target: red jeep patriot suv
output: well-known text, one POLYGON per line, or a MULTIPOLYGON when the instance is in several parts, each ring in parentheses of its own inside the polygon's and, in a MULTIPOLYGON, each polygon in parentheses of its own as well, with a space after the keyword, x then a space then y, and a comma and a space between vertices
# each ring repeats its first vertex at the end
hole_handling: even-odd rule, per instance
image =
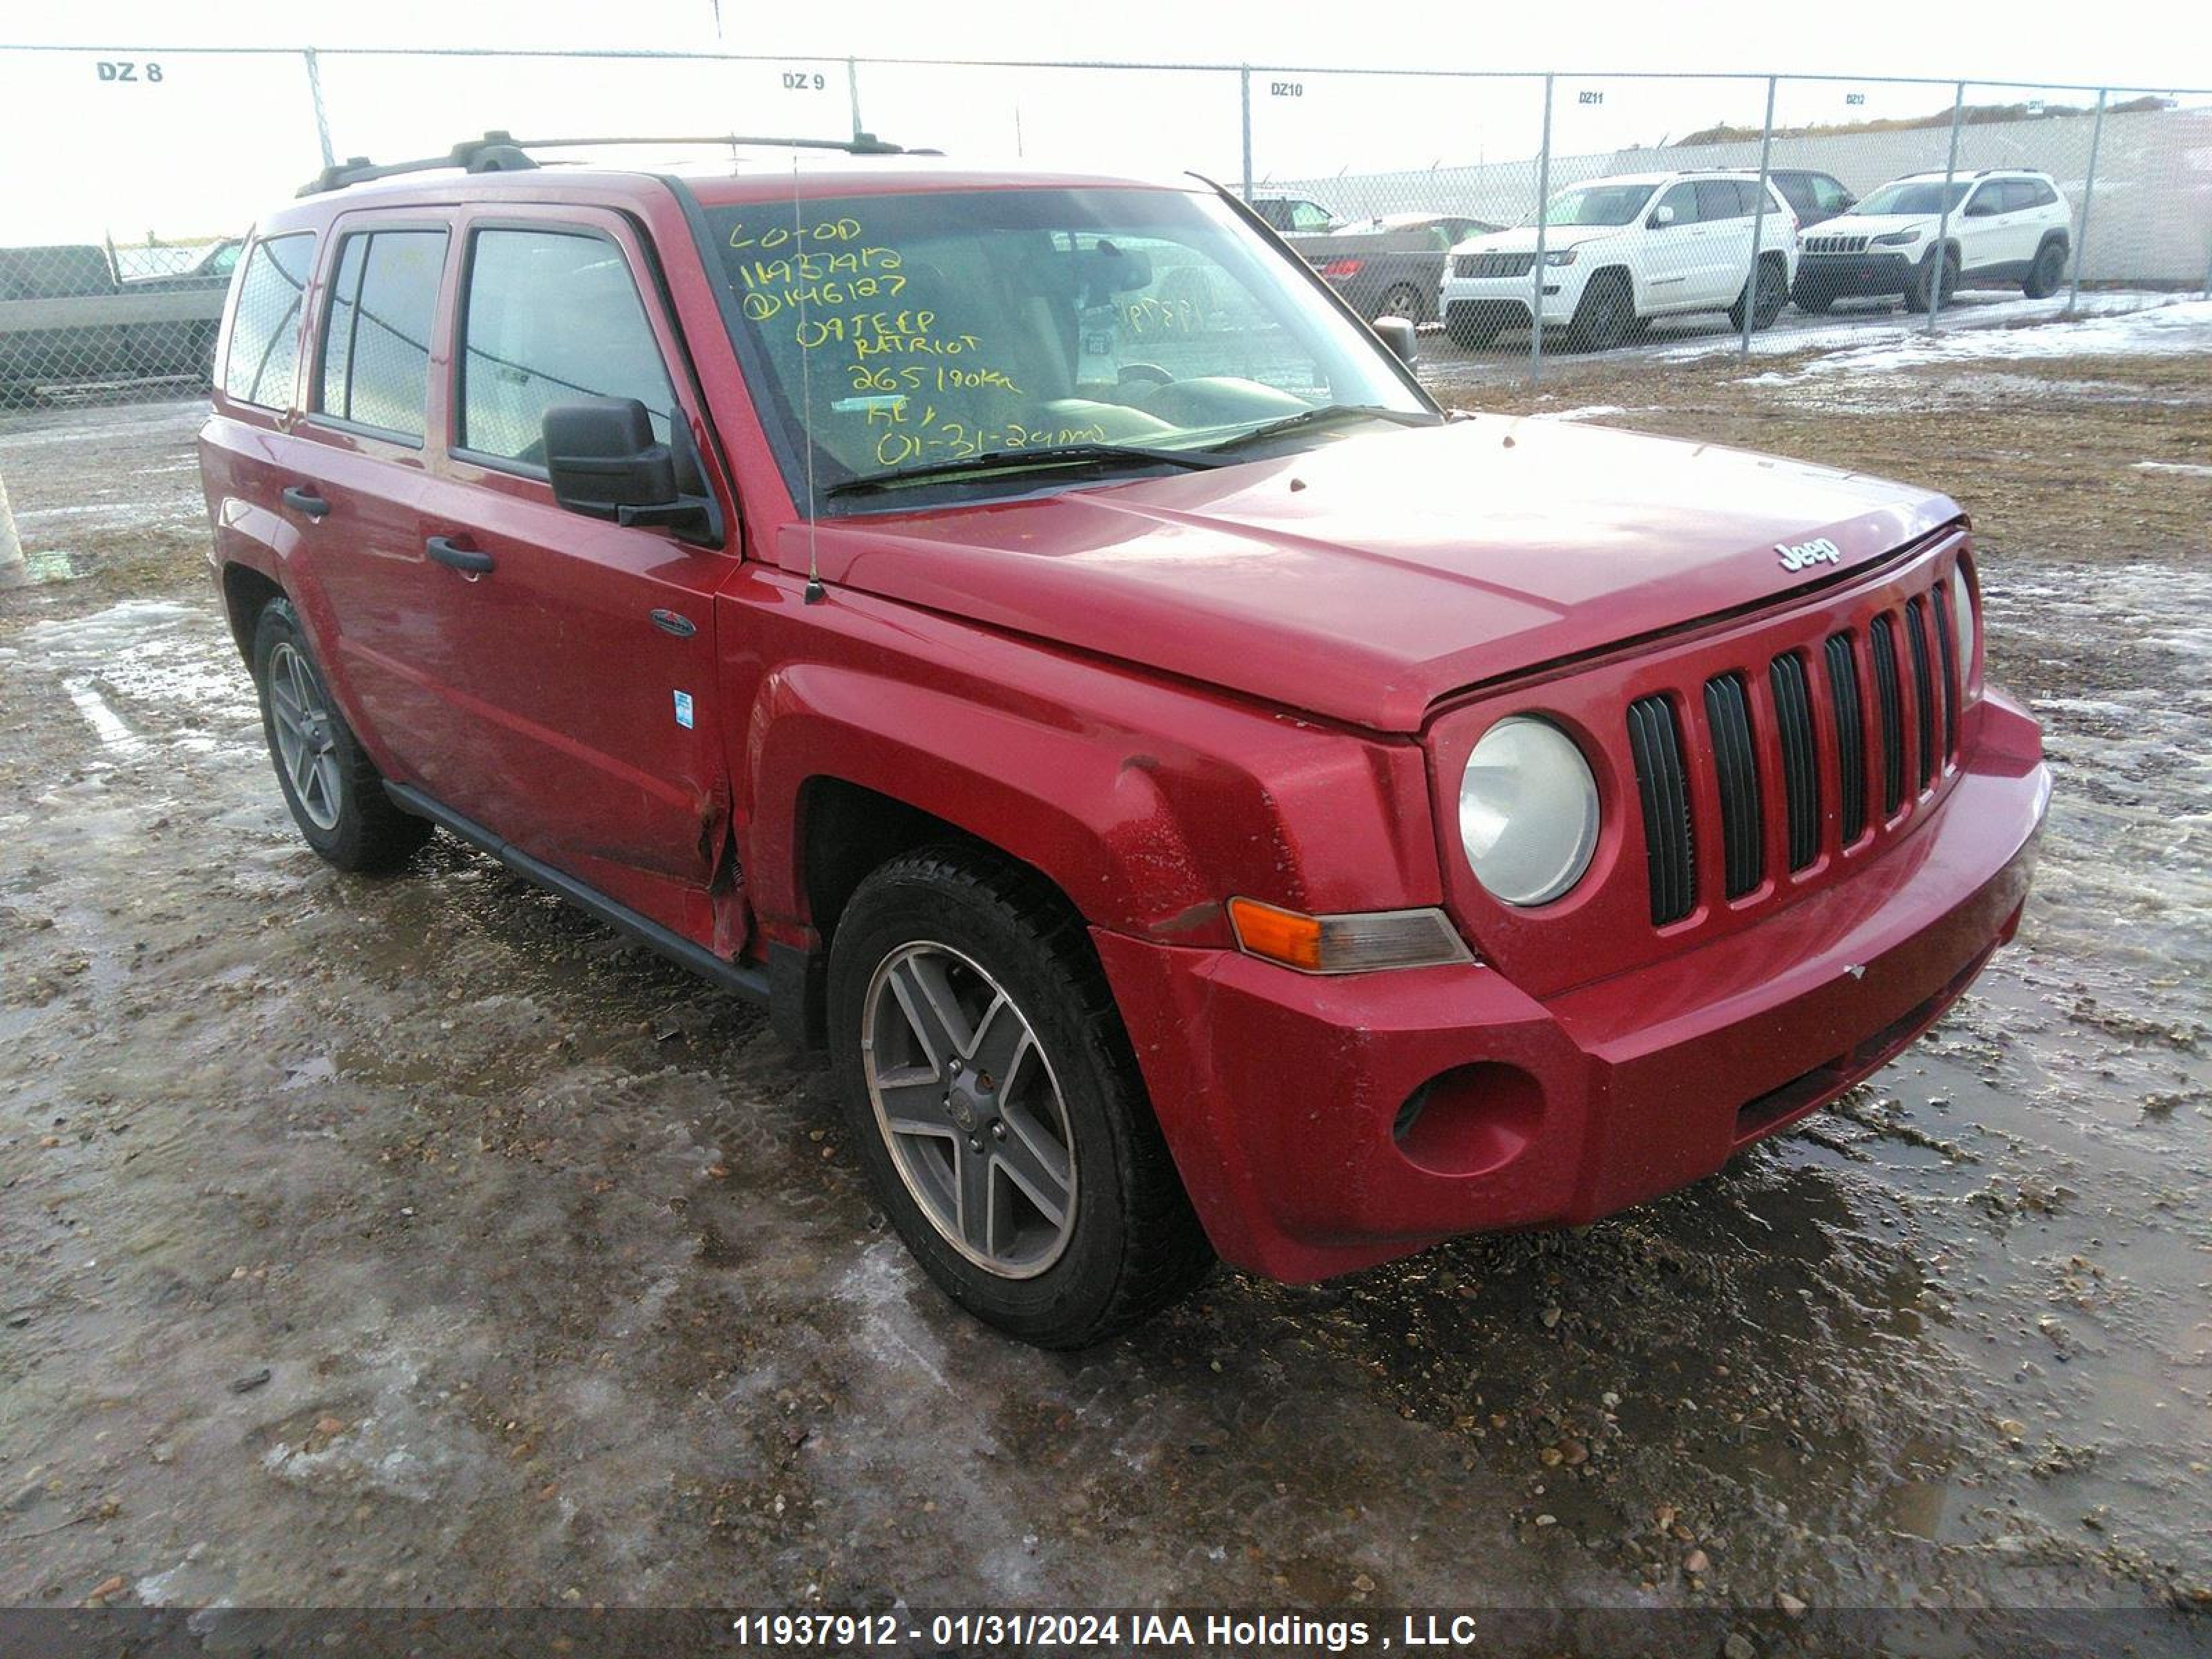
POLYGON ((1186 1290, 1214 1259, 1289 1280, 1344 1273, 1468 1231, 1585 1221, 1694 1180, 1881 1066, 1940 1014, 2018 924, 2048 786, 2032 720, 1982 683, 1967 526, 1947 498, 1837 470, 1559 422, 1445 416, 1409 374, 1410 331, 1363 324, 1243 205, 1207 186, 956 168, 864 137, 822 158, 730 140, 712 167, 556 166, 494 134, 434 163, 336 168, 257 228, 229 301, 202 457, 219 591, 259 691, 280 787, 308 843, 346 870, 397 866, 438 824, 767 1009, 789 1037, 828 1048, 867 1172, 911 1250, 952 1297, 1006 1332, 1054 1346, 1094 1342, 1186 1290))

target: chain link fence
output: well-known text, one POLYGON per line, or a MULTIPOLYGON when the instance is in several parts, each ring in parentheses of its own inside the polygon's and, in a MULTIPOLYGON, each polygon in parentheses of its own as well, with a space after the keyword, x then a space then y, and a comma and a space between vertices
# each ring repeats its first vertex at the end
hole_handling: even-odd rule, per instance
POLYGON ((335 160, 428 156, 491 128, 532 138, 729 133, 836 139, 865 131, 982 164, 1009 159, 1092 173, 1196 173, 1236 189, 1362 315, 1403 315, 1420 325, 1429 372, 1494 378, 1541 374, 1547 356, 1627 349, 1694 356, 1831 340, 1836 331, 2001 320, 2145 305, 2212 285, 2212 91, 1803 76, 1528 75, 1191 64, 975 63, 683 53, 0 48, 0 403, 127 397, 204 381, 239 243, 257 214, 335 160))

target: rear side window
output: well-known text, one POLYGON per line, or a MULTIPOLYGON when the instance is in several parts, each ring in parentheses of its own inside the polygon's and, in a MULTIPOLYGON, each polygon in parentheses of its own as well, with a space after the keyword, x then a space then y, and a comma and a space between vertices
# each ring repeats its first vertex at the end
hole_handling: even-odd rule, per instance
POLYGON ((455 447, 489 458, 543 466, 542 421, 550 407, 599 398, 636 398, 647 406, 657 439, 668 442, 674 396, 657 343, 623 254, 612 241, 583 232, 487 229, 476 233, 468 278, 455 447))
POLYGON ((1750 216, 1755 187, 1735 180, 1721 179, 1697 180, 1695 188, 1698 204, 1698 220, 1709 222, 1750 216))
POLYGON ((435 230, 380 230, 349 235, 343 244, 325 325, 317 412, 420 443, 425 433, 428 346, 447 234, 435 230))
POLYGON ((303 298, 313 258, 314 236, 310 232, 270 238, 256 244, 246 268, 236 303, 222 384, 228 397, 257 406, 283 410, 292 406, 295 387, 298 335, 303 298))

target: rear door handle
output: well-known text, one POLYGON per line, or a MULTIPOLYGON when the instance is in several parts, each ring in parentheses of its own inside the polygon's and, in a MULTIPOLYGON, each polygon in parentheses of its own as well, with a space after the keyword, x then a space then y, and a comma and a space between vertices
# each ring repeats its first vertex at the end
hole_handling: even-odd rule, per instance
POLYGON ((491 571, 495 564, 493 556, 489 554, 460 546, 447 537, 434 535, 426 540, 426 552, 431 560, 464 573, 479 574, 491 571))
POLYGON ((328 515, 331 510, 329 501, 310 487, 295 485, 285 487, 280 494, 285 504, 312 520, 318 520, 328 515))

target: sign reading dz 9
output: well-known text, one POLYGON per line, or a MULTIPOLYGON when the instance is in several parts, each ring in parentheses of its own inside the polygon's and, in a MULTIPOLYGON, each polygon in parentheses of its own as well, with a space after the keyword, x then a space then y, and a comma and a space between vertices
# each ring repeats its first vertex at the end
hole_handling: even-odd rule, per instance
POLYGON ((163 66, 158 62, 138 63, 126 60, 97 60, 96 66, 98 80, 103 83, 125 82, 161 83, 164 79, 163 66))

